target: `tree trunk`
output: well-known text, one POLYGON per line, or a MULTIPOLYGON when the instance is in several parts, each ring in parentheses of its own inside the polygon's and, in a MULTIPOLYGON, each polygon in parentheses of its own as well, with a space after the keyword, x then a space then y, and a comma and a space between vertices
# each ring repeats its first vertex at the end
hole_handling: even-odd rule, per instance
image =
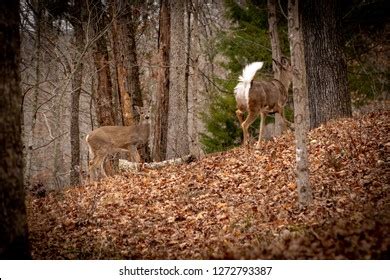
MULTIPOLYGON (((96 115, 99 126, 116 125, 113 103, 113 97, 111 76, 109 62, 109 56, 107 47, 106 32, 107 27, 106 18, 106 13, 100 0, 93 0, 91 10, 92 20, 91 18, 94 35, 97 38, 95 44, 93 52, 94 63, 97 71, 97 87, 95 99, 96 115)), ((111 175, 115 173, 114 169, 117 169, 118 165, 118 158, 105 162, 104 167, 107 174, 111 175)))
POLYGON ((0 1, 0 59, 1 63, 0 70, 0 100, 1 107, 0 114, 0 159, 1 157, 0 169, 0 259, 31 259, 28 246, 28 236, 26 216, 25 197, 23 181, 23 165, 22 150, 21 127, 21 109, 22 99, 20 87, 20 75, 19 66, 20 62, 19 5, 19 1, 0 1))
MULTIPOLYGON (((201 86, 200 69, 201 65, 200 61, 201 53, 200 33, 201 33, 199 14, 201 10, 201 3, 197 0, 191 0, 189 4, 193 18, 191 32, 188 39, 188 52, 191 58, 191 64, 192 74, 190 77, 190 81, 191 87, 188 94, 188 130, 190 145, 190 153, 198 158, 199 158, 204 154, 200 144, 199 136, 202 126, 202 122, 199 117, 199 114, 204 111, 206 105, 201 96, 201 86)), ((190 24, 188 28, 190 31, 190 24)))
POLYGON ((352 115, 351 108, 351 99, 347 84, 347 68, 342 48, 342 44, 339 8, 340 1, 334 0, 319 0, 315 1, 305 0, 302 4, 302 14, 303 34, 305 53, 305 60, 307 68, 310 116, 310 128, 314 128, 332 119, 342 117, 348 117, 352 115))
POLYGON ((158 48, 159 66, 157 81, 156 115, 154 131, 153 159, 156 161, 163 161, 166 157, 167 143, 168 121, 169 95, 169 63, 170 41, 170 0, 161 0, 159 27, 159 43, 158 48))
POLYGON ((32 109, 31 124, 28 131, 26 131, 26 126, 24 127, 25 133, 27 136, 26 140, 27 144, 25 148, 25 166, 24 171, 27 184, 30 184, 30 180, 32 176, 32 167, 33 155, 34 151, 33 149, 35 137, 35 132, 37 120, 38 106, 39 98, 40 94, 41 76, 41 69, 42 53, 41 48, 42 44, 41 39, 42 24, 42 17, 43 9, 41 1, 37 1, 33 3, 36 13, 34 13, 35 29, 35 43, 34 47, 35 57, 35 83, 32 109))
POLYGON ((171 1, 171 21, 175 23, 171 25, 171 44, 170 63, 171 61, 170 75, 169 108, 167 150, 167 159, 189 155, 188 118, 188 114, 187 97, 185 89, 186 75, 186 44, 185 21, 185 9, 186 1, 182 0, 183 1, 171 1))
POLYGON ((306 79, 305 55, 302 43, 302 29, 298 4, 302 1, 294 0, 289 0, 288 5, 288 14, 290 47, 292 68, 294 69, 293 84, 294 110, 295 137, 296 139, 296 181, 297 185, 299 202, 301 206, 306 206, 312 201, 312 192, 309 181, 309 165, 307 147, 307 135, 309 128, 308 94, 307 90, 306 79))
MULTIPOLYGON (((146 106, 150 106, 150 103, 144 105, 141 88, 140 81, 140 76, 138 62, 137 54, 136 33, 136 20, 139 16, 139 10, 131 6, 131 19, 128 23, 127 28, 128 40, 128 56, 129 60, 128 64, 130 68, 130 75, 128 75, 128 79, 130 95, 134 104, 132 105, 141 107, 146 106)), ((143 162, 148 162, 152 161, 150 149, 148 144, 141 147, 138 147, 138 151, 143 162)), ((133 111, 135 114, 137 120, 139 120, 138 113, 133 111)))
POLYGON ((75 67, 72 79, 71 111, 70 139, 71 149, 71 155, 70 178, 70 185, 80 185, 81 182, 80 177, 81 166, 80 161, 80 140, 79 117, 80 96, 82 87, 83 57, 82 57, 84 46, 84 33, 81 20, 82 20, 83 6, 81 5, 78 10, 79 14, 77 20, 73 25, 74 31, 74 43, 76 46, 77 52, 74 57, 73 66, 75 67))
MULTIPOLYGON (((130 19, 127 23, 127 28, 126 33, 128 37, 128 64, 130 69, 128 77, 129 88, 129 92, 135 106, 143 107, 144 106, 142 97, 142 93, 140 83, 140 78, 138 62, 137 54, 136 33, 137 26, 136 22, 139 17, 139 10, 135 7, 131 6, 130 19)), ((134 111, 137 121, 139 117, 134 111)))
MULTIPOLYGON (((276 5, 276 0, 268 0, 267 3, 268 17, 269 31, 272 53, 272 59, 280 62, 282 55, 279 37, 278 31, 276 5)), ((275 136, 280 136, 286 128, 286 124, 284 122, 283 118, 279 114, 275 114, 275 136)), ((275 79, 280 80, 280 73, 279 69, 273 60, 272 66, 273 64, 273 71, 275 79)))
POLYGON ((92 16, 94 31, 94 35, 99 37, 96 41, 95 47, 93 52, 94 62, 96 67, 98 80, 97 89, 96 103, 97 119, 100 126, 109 125, 114 125, 115 121, 112 103, 112 85, 109 64, 107 45, 107 41, 104 33, 106 27, 105 16, 102 4, 99 0, 93 0, 92 16))
MULTIPOLYGON (((150 106, 150 104, 144 104, 141 88, 140 81, 140 76, 138 63, 136 38, 137 20, 140 16, 139 9, 133 5, 130 8, 130 19, 127 23, 127 29, 126 33, 128 37, 128 64, 130 68, 130 75, 128 75, 129 91, 134 106, 144 107, 142 106, 150 106)), ((151 152, 148 144, 144 145, 145 146, 138 147, 138 151, 143 162, 148 162, 152 161, 151 156, 151 152)), ((139 120, 139 117, 137 111, 133 111, 136 119, 139 120)))
POLYGON ((130 95, 127 89, 126 84, 128 75, 125 66, 125 52, 124 48, 127 42, 124 28, 126 27, 126 23, 124 23, 123 15, 121 15, 116 5, 117 1, 111 0, 110 3, 110 7, 112 22, 112 27, 111 31, 112 37, 112 48, 114 56, 117 81, 121 103, 123 125, 127 126, 132 125, 135 123, 133 111, 133 103, 130 95))

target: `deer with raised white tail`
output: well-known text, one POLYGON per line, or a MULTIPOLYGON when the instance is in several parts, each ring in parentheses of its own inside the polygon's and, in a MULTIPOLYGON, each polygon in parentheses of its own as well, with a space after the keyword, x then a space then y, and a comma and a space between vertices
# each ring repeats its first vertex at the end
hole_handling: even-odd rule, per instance
POLYGON ((104 162, 107 156, 117 152, 125 151, 135 154, 139 162, 139 155, 137 151, 137 147, 148 143, 150 128, 150 109, 142 108, 135 106, 140 116, 139 124, 127 126, 103 126, 96 129, 89 133, 86 137, 86 141, 88 145, 90 155, 92 158, 89 163, 89 172, 91 180, 95 179, 97 169, 99 168, 104 176, 104 177, 108 177, 104 169, 104 162))
POLYGON ((263 65, 263 62, 255 62, 248 65, 243 69, 243 73, 239 78, 239 82, 234 90, 237 106, 236 114, 243 130, 244 141, 243 139, 244 146, 249 144, 249 137, 248 128, 259 115, 261 119, 260 128, 258 141, 256 147, 260 149, 261 139, 265 122, 265 117, 270 113, 279 113, 287 124, 289 124, 284 115, 284 107, 287 101, 288 90, 292 80, 292 71, 290 63, 288 59, 283 57, 280 63, 275 61, 280 72, 280 79, 275 79, 268 81, 257 81, 253 79, 257 71, 261 69, 263 65), (243 119, 244 112, 249 112, 247 117, 244 121, 243 119))

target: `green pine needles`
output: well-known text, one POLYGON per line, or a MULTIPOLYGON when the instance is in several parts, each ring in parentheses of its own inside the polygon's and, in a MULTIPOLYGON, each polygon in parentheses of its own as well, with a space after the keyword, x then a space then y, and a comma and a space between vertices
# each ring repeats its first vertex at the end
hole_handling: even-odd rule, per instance
MULTIPOLYGON (((272 75, 272 58, 268 32, 267 19, 266 1, 255 1, 260 3, 253 4, 250 0, 245 6, 241 6, 233 0, 225 0, 226 15, 232 22, 232 28, 226 31, 220 32, 216 45, 218 52, 224 55, 226 60, 220 65, 226 69, 228 74, 226 79, 215 77, 214 81, 222 91, 217 91, 212 94, 208 109, 201 116, 206 128, 207 132, 201 134, 201 142, 206 153, 221 151, 226 150, 239 145, 242 140, 242 132, 237 118, 235 113, 236 109, 236 104, 233 91, 238 82, 238 78, 242 71, 245 65, 255 61, 264 61, 265 65, 257 75, 272 75)), ((259 124, 257 120, 252 126, 258 128, 259 124)))

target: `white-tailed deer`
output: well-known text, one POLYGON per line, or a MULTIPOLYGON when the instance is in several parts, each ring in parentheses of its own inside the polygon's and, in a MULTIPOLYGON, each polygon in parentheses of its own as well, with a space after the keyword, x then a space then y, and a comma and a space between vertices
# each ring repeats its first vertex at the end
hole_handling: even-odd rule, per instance
POLYGON ((287 101, 287 96, 289 87, 292 81, 292 71, 290 63, 287 58, 282 58, 281 62, 275 61, 280 71, 280 80, 274 79, 270 81, 252 81, 257 71, 262 68, 264 62, 255 62, 248 65, 243 69, 243 73, 239 78, 239 82, 234 90, 237 104, 236 114, 243 130, 244 142, 243 140, 244 145, 249 145, 249 139, 248 128, 259 115, 261 118, 259 137, 256 147, 260 148, 261 139, 264 127, 266 115, 270 113, 278 113, 282 116, 284 121, 288 123, 284 115, 284 107, 287 101), (248 112, 247 118, 243 121, 243 116, 244 112, 248 112))
POLYGON ((104 176, 108 177, 104 169, 104 162, 107 156, 117 152, 124 151, 135 153, 139 156, 137 150, 137 146, 146 144, 148 143, 150 127, 150 109, 135 107, 140 116, 139 124, 128 126, 103 126, 92 131, 86 137, 86 141, 88 145, 91 158, 92 158, 89 163, 89 172, 91 180, 95 179, 97 169, 99 168, 104 176))

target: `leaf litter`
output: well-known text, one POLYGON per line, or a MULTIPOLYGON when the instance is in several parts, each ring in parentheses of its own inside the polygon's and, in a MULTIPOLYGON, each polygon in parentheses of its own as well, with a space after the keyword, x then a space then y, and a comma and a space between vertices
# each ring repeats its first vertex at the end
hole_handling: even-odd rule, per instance
POLYGON ((293 133, 289 132, 277 139, 263 143, 261 150, 237 148, 221 153, 211 154, 191 163, 165 167, 157 170, 145 169, 140 172, 128 172, 91 184, 48 193, 45 197, 37 197, 30 194, 27 198, 28 218, 32 254, 34 259, 276 259, 390 259, 390 110, 327 123, 310 132, 308 136, 310 168, 310 178, 314 199, 311 205, 303 209, 299 207, 295 179, 295 150, 293 133))

